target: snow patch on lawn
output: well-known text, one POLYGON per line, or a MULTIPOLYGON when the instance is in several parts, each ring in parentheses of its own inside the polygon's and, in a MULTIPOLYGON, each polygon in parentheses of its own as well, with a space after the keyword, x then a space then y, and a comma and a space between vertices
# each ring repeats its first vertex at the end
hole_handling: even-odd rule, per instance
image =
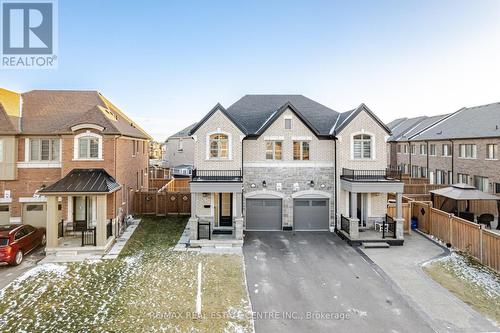
POLYGON ((471 264, 469 259, 455 252, 452 252, 450 256, 443 257, 432 262, 440 262, 450 269, 460 278, 476 285, 487 293, 491 297, 500 297, 500 276, 495 273, 486 267, 479 264, 471 264))
POLYGON ((64 276, 67 271, 67 267, 64 265, 60 265, 52 263, 46 263, 48 264, 43 264, 35 267, 26 272, 22 275, 13 281, 3 289, 0 292, 0 298, 2 298, 4 293, 7 288, 11 286, 15 290, 19 289, 24 281, 29 279, 34 278, 43 273, 49 274, 59 278, 64 276))

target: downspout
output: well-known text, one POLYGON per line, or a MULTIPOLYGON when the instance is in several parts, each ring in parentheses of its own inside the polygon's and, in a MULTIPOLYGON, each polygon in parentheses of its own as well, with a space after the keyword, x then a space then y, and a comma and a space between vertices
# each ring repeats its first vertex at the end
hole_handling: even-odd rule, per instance
POLYGON ((452 176, 450 182, 450 184, 453 184, 454 182, 454 150, 454 141, 452 140, 450 140, 451 144, 451 155, 452 159, 451 160, 451 166, 452 176))
POLYGON ((429 178, 430 171, 429 168, 429 143, 430 142, 426 141, 426 160, 427 174, 427 178, 429 178))
POLYGON ((411 149, 412 147, 410 141, 408 141, 408 146, 409 162, 409 170, 410 178, 412 178, 412 157, 411 159, 412 155, 412 149, 411 149))
POLYGON ((338 211, 338 203, 337 182, 338 182, 337 175, 337 139, 334 135, 333 137, 334 141, 334 169, 334 205, 335 205, 334 209, 335 217, 334 219, 335 223, 334 227, 334 231, 337 232, 337 225, 338 219, 337 215, 338 211))
POLYGON ((241 169, 242 183, 242 187, 241 204, 241 213, 243 217, 244 198, 243 197, 243 173, 244 165, 243 167, 244 155, 244 145, 243 143, 245 139, 245 136, 241 141, 241 169))

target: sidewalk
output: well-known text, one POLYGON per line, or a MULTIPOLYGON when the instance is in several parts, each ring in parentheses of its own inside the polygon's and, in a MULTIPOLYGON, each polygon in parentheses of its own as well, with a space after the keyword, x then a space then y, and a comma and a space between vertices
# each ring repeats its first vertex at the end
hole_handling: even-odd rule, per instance
POLYGON ((359 250, 363 252, 377 265, 381 268, 403 293, 407 295, 411 304, 426 318, 436 332, 500 332, 500 328, 494 326, 490 321, 463 302, 446 289, 433 280, 422 270, 421 265, 425 262, 437 257, 445 255, 447 251, 421 235, 414 233, 410 236, 405 236, 404 246, 393 247, 386 249, 365 249, 360 247, 359 250))

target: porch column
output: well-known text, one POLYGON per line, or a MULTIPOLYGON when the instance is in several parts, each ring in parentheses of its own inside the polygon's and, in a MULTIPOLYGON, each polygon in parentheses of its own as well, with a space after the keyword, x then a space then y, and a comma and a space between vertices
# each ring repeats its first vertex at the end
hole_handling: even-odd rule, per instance
POLYGON ((73 222, 73 198, 72 196, 68 196, 67 199, 67 221, 69 222, 73 222))
POLYGON ((399 239, 404 239, 404 221, 402 209, 402 193, 397 191, 396 196, 396 216, 395 220, 396 224, 396 238, 399 239))
POLYGON ((196 193, 191 193, 191 217, 195 217, 196 215, 196 193))
POLYGON ((96 233, 97 246, 105 246, 107 241, 106 236, 106 229, 107 207, 107 195, 99 195, 95 197, 96 199, 96 217, 95 215, 96 221, 96 233))
POLYGON ((402 194, 401 192, 397 192, 396 195, 396 219, 402 219, 402 194))
POLYGON ((47 211, 46 234, 46 240, 47 242, 46 247, 50 248, 54 248, 58 246, 58 215, 59 217, 58 210, 58 203, 57 196, 49 195, 47 198, 47 211))
POLYGON ((244 239, 243 238, 243 227, 242 206, 242 193, 234 193, 235 201, 235 215, 236 215, 234 220, 235 226, 235 239, 240 240, 244 239))
POLYGON ((350 192, 351 200, 350 218, 357 219, 357 193, 355 192, 350 192))

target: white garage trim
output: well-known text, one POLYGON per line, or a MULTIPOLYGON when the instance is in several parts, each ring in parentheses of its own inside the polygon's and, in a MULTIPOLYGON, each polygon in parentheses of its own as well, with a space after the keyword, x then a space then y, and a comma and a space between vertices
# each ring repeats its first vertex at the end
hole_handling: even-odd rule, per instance
POLYGON ((270 190, 261 190, 257 191, 253 191, 248 193, 245 193, 245 198, 260 199, 280 199, 278 198, 284 199, 285 195, 282 193, 270 190))
POLYGON ((291 196, 293 199, 306 198, 314 199, 317 198, 322 198, 333 199, 333 194, 329 192, 316 190, 303 190, 305 191, 300 191, 292 194, 291 196))

